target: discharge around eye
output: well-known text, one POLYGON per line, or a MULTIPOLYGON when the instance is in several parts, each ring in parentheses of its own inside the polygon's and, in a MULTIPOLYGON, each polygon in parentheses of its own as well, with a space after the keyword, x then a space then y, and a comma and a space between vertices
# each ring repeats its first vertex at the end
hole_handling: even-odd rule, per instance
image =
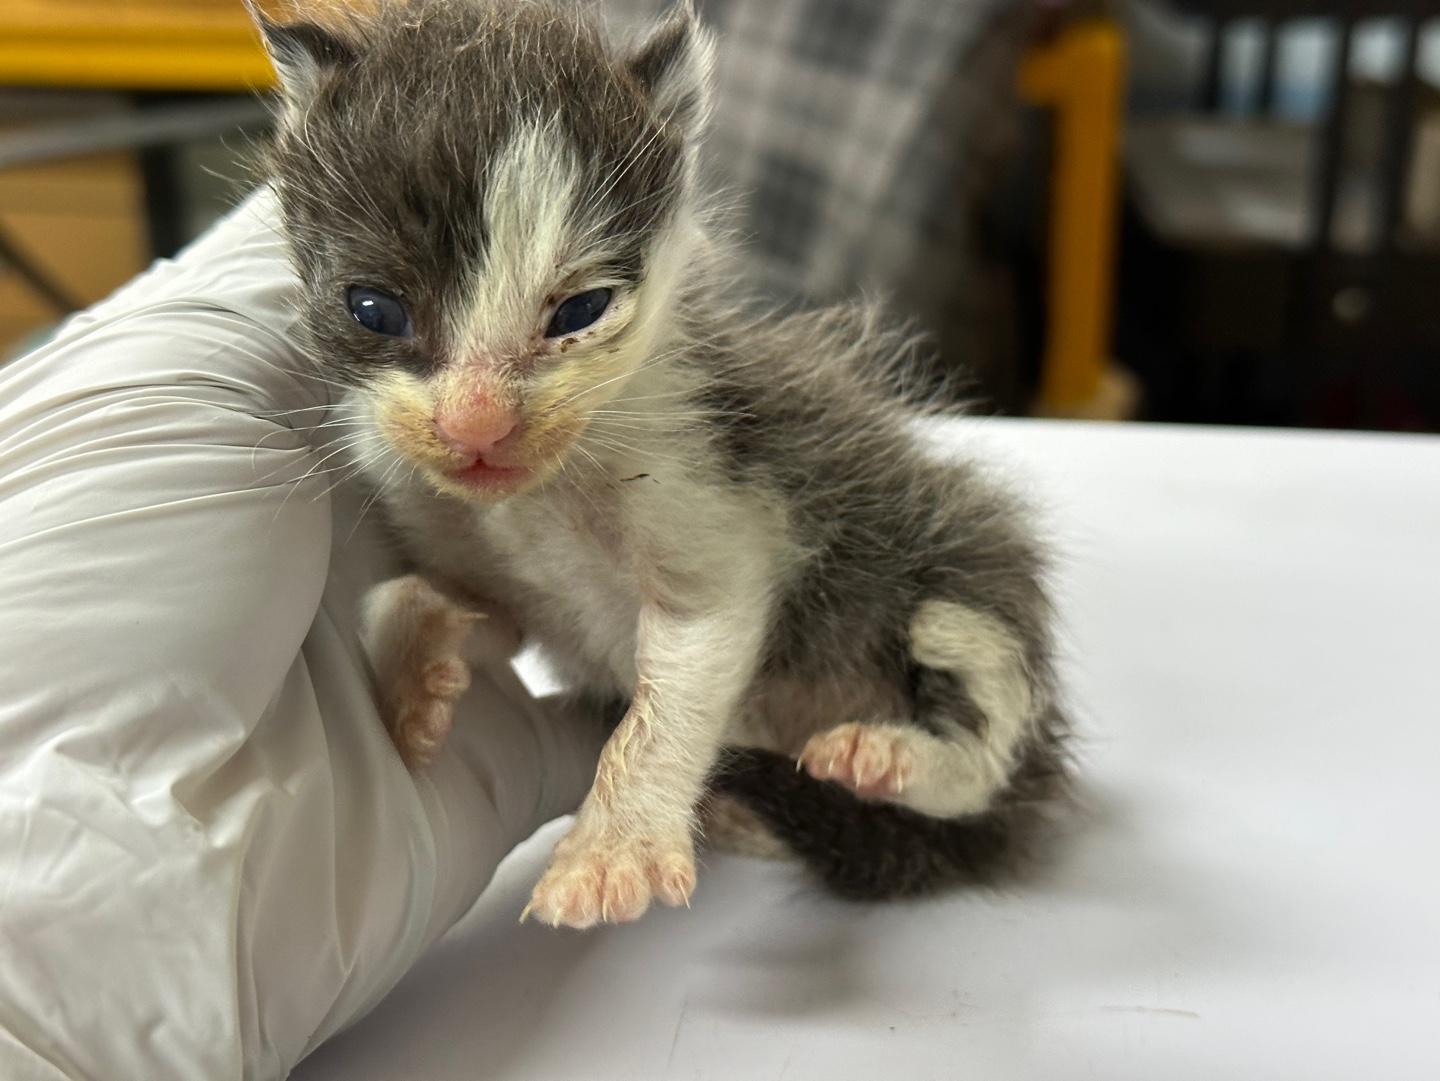
POLYGON ((558 337, 574 333, 591 325, 604 313, 610 301, 612 294, 610 289, 595 289, 578 294, 565 300, 556 311, 546 332, 546 337, 558 337))

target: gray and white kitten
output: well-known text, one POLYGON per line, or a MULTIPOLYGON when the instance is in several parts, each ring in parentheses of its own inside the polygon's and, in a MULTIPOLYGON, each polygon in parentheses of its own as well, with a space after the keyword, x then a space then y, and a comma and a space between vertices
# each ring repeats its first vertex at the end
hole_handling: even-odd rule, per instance
POLYGON ((966 464, 936 464, 917 446, 913 423, 923 410, 892 389, 908 346, 860 306, 783 317, 740 315, 716 285, 723 252, 699 211, 693 178, 713 46, 687 5, 660 23, 634 52, 621 53, 575 8, 515 0, 383 0, 364 13, 261 27, 282 76, 285 106, 271 160, 316 361, 347 386, 366 466, 419 573, 379 588, 368 608, 395 743, 413 765, 435 750, 468 675, 458 652, 471 617, 459 597, 501 606, 560 661, 583 698, 615 722, 589 795, 534 893, 529 911, 547 922, 578 927, 637 918, 654 899, 682 905, 694 889, 696 835, 797 855, 841 895, 906 896, 954 880, 988 881, 1025 853, 1064 784, 1063 721, 1056 704, 1042 554, 1020 505, 966 464))

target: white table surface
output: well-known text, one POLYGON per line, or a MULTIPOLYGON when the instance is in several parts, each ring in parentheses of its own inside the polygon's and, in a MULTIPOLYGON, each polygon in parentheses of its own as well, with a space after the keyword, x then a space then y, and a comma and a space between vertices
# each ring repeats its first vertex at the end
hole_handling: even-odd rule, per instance
POLYGON ((879 1081, 969 1078, 1238 1079, 1440 1078, 1440 488, 1440 438, 987 421, 967 424, 960 442, 1001 460, 1045 505, 1064 560, 1057 581, 1066 628, 1066 672, 1081 741, 1085 810, 1057 863, 1034 883, 1002 894, 958 893, 919 903, 861 907, 820 896, 792 867, 720 855, 707 860, 691 910, 655 910, 636 925, 575 933, 515 922, 559 825, 515 853, 474 910, 373 1014, 304 1062, 296 1081, 640 1081, 660 1079, 879 1081))

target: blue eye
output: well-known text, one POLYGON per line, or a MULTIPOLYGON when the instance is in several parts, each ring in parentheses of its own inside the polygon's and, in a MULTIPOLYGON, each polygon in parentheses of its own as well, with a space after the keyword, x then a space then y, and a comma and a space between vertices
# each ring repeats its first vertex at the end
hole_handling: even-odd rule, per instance
POLYGON ((404 338, 413 338, 413 330, 408 312, 402 303, 396 298, 379 290, 367 287, 355 286, 348 291, 348 306, 356 321, 368 330, 383 335, 404 338))
POLYGON ((575 333, 593 324, 605 311, 612 297, 611 290, 602 288, 580 293, 565 300, 557 309, 545 333, 546 337, 560 337, 575 333))

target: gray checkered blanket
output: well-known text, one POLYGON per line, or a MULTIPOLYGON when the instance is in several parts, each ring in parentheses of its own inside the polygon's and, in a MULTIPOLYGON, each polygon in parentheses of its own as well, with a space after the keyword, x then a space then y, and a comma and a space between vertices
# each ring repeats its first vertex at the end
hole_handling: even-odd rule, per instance
MULTIPOLYGON (((824 299, 863 288, 891 291, 913 267, 927 231, 953 193, 957 125, 938 120, 936 112, 968 50, 1009 0, 706 0, 699 6, 719 37, 715 109, 704 160, 709 179, 732 212, 731 221, 744 239, 759 283, 824 299)), ((601 0, 601 10, 616 32, 631 37, 662 5, 655 0, 601 0)))

